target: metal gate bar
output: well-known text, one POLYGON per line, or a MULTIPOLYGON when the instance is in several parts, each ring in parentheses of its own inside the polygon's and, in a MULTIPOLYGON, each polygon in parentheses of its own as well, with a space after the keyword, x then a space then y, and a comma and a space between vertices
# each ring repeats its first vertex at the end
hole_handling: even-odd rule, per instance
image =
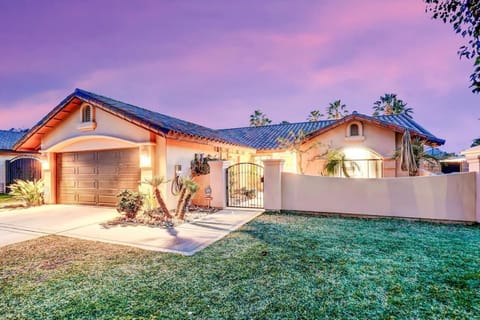
POLYGON ((227 185, 227 206, 231 207, 248 208, 263 208, 263 167, 253 163, 239 163, 231 166, 226 169, 227 185))

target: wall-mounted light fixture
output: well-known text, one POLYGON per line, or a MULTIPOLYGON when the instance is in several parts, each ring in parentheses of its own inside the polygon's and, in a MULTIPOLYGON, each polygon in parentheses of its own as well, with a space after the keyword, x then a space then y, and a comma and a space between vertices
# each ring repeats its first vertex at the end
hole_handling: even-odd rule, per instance
POLYGON ((140 167, 143 168, 149 168, 152 166, 151 161, 152 163, 151 153, 151 149, 149 145, 142 145, 140 148, 140 167))

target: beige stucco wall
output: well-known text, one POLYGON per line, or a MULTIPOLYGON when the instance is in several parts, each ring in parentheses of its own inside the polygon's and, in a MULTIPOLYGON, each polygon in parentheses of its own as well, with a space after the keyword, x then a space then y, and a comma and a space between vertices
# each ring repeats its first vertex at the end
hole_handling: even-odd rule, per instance
POLYGON ((342 213, 417 218, 463 221, 476 221, 476 173, 453 174, 441 176, 372 179, 350 179, 312 176, 282 173, 282 209, 289 210, 342 213))
POLYGON ((11 155, 0 155, 0 193, 6 193, 5 187, 6 179, 6 172, 5 161, 11 159, 15 156, 11 155))
POLYGON ((325 161, 319 157, 326 154, 327 150, 331 149, 352 148, 365 148, 370 150, 380 158, 384 158, 384 166, 383 177, 390 177, 397 176, 397 166, 394 160, 389 160, 393 155, 396 148, 396 139, 397 134, 394 131, 367 123, 360 123, 363 127, 363 137, 356 139, 347 138, 347 128, 350 123, 344 124, 326 132, 310 140, 303 145, 301 149, 305 151, 300 157, 290 151, 280 152, 261 152, 256 157, 260 163, 263 159, 280 159, 285 160, 284 168, 284 172, 300 173, 300 162, 305 174, 314 175, 321 175, 325 161))
MULTIPOLYGON (((102 136, 109 136, 137 143, 148 142, 150 141, 150 133, 146 130, 99 109, 95 107, 95 118, 96 126, 95 130, 89 131, 82 131, 78 129, 81 125, 81 120, 80 107, 68 117, 61 122, 56 128, 43 137, 42 142, 42 150, 48 149, 64 140, 76 137, 93 135, 102 136)), ((93 146, 97 145, 97 150, 105 147, 96 142, 93 146)), ((84 145, 83 147, 91 147, 88 145, 84 145)))
MULTIPOLYGON (((166 163, 165 170, 166 178, 170 180, 174 179, 175 175, 174 169, 176 165, 182 165, 182 177, 189 177, 191 174, 190 169, 191 161, 193 160, 196 153, 202 153, 206 156, 209 155, 216 158, 227 157, 227 153, 224 148, 221 154, 219 149, 212 145, 203 144, 184 141, 171 139, 167 139, 165 146, 165 165, 166 163)), ((228 158, 233 163, 249 161, 254 150, 250 150, 245 148, 239 148, 232 146, 228 146, 228 158)), ((177 203, 177 196, 173 195, 171 191, 172 180, 164 188, 166 196, 166 200, 168 208, 175 208, 177 203)))

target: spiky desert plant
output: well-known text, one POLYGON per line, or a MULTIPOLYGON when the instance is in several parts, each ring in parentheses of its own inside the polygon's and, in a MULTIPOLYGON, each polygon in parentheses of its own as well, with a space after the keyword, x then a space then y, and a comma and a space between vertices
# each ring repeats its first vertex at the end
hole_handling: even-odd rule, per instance
POLYGON ((155 176, 151 178, 146 178, 144 182, 145 183, 149 185, 153 188, 153 191, 158 203, 164 214, 167 219, 171 219, 172 217, 164 200, 159 189, 160 185, 168 182, 168 180, 161 176, 155 176))
POLYGON ((24 201, 27 206, 37 206, 43 204, 44 186, 44 180, 32 180, 34 181, 17 179, 14 183, 9 186, 9 194, 13 196, 14 198, 19 200, 24 201))
MULTIPOLYGON (((347 162, 345 154, 339 150, 330 150, 326 156, 327 161, 326 162, 323 169, 323 174, 329 176, 334 176, 341 171, 346 178, 350 177, 346 163, 347 162)), ((351 169, 354 171, 359 169, 358 163, 352 162, 351 169)))
POLYGON ((184 220, 187 207, 190 201, 193 196, 200 188, 200 187, 194 180, 190 179, 185 179, 185 180, 184 184, 187 190, 183 202, 178 218, 182 220, 184 220))

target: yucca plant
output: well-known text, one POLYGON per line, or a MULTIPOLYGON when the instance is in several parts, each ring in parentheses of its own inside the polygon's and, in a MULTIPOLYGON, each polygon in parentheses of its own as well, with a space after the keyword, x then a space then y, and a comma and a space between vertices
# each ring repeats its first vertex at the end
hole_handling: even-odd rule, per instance
POLYGON ((168 182, 168 180, 163 177, 159 176, 153 176, 155 177, 145 179, 144 183, 145 183, 149 185, 153 188, 153 191, 158 203, 164 214, 165 218, 170 219, 172 218, 172 215, 171 215, 158 187, 162 184, 168 182))
POLYGON ((14 183, 9 186, 9 194, 13 196, 14 198, 25 202, 28 207, 42 205, 44 200, 43 196, 44 194, 44 180, 32 180, 34 181, 17 179, 14 183))

